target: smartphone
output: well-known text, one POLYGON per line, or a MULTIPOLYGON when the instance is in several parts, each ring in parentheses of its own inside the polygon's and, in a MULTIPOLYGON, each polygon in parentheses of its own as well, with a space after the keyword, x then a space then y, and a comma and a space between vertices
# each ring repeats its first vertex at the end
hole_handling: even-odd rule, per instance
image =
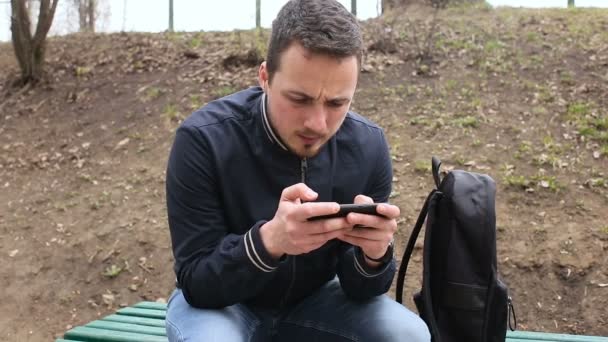
POLYGON ((377 213, 376 209, 378 204, 374 203, 375 204, 341 204, 340 209, 337 213, 326 215, 316 216, 308 218, 308 221, 313 221, 332 218, 341 217, 345 217, 347 214, 352 212, 371 215, 384 216, 378 213, 377 213))

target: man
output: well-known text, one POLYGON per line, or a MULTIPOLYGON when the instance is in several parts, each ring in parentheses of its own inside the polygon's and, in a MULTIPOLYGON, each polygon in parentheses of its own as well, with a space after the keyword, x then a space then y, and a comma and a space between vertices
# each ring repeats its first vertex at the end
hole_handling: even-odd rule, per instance
POLYGON ((167 170, 167 204, 178 287, 169 300, 166 321, 169 340, 177 341, 430 341, 428 330, 419 317, 385 295, 390 287, 395 271, 392 242, 400 209, 387 203, 391 189, 392 171, 389 150, 382 130, 373 123, 349 110, 355 91, 363 47, 360 29, 355 18, 335 0, 292 0, 283 7, 274 22, 267 59, 259 68, 259 86, 213 101, 191 115, 177 131, 167 170), (378 203, 377 213, 383 216, 350 213, 347 217, 308 221, 309 217, 336 213, 340 203, 378 203))

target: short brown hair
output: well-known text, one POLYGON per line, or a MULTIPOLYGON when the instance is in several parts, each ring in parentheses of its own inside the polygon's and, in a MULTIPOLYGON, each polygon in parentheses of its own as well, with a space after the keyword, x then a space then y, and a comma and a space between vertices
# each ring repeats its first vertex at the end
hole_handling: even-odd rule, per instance
POLYGON ((282 7, 272 25, 272 31, 268 48, 266 63, 270 81, 280 66, 280 56, 295 40, 310 52, 325 54, 339 58, 355 56, 360 65, 363 51, 363 41, 360 27, 356 18, 336 0, 291 0, 282 7))

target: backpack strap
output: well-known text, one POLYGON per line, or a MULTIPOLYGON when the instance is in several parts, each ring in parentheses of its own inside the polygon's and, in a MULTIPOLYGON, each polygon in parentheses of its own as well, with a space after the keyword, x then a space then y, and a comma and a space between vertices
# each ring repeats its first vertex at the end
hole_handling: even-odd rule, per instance
POLYGON ((426 218, 428 211, 429 202, 439 187, 440 183, 439 169, 440 169, 441 162, 437 157, 433 156, 432 159, 432 171, 434 180, 436 185, 436 189, 432 190, 427 197, 425 201, 415 225, 410 236, 406 249, 402 257, 402 261, 399 268, 397 280, 396 295, 396 300, 400 303, 402 303, 402 299, 404 280, 411 255, 413 252, 414 246, 426 218))
POLYGON ((442 340, 438 325, 434 311, 435 306, 431 295, 433 290, 431 286, 431 244, 430 242, 433 235, 438 233, 434 231, 436 216, 437 206, 439 203, 438 197, 442 197, 443 193, 437 190, 430 201, 428 210, 429 214, 427 220, 427 229, 425 233, 425 237, 423 253, 423 262, 422 289, 421 291, 424 316, 423 318, 431 334, 433 342, 441 342, 442 340))
POLYGON ((433 156, 432 159, 432 172, 435 184, 437 184, 436 185, 437 190, 440 186, 441 181, 439 173, 441 162, 437 157, 433 156))
POLYGON ((433 189, 429 194, 426 199, 410 236, 406 249, 403 254, 402 259, 398 272, 396 288, 396 299, 399 303, 403 303, 403 299, 402 297, 403 293, 404 281, 409 261, 414 249, 415 243, 418 237, 423 225, 427 215, 428 211, 429 204, 431 199, 437 190, 433 189))

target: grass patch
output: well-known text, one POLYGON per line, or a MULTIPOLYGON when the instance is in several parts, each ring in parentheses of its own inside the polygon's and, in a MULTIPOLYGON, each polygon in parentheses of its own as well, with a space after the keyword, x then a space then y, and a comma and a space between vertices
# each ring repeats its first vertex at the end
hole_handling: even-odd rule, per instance
POLYGON ((494 53, 500 50, 506 45, 500 41, 496 39, 492 39, 488 41, 487 41, 485 45, 484 46, 484 51, 487 53, 494 53))
POLYGON ((531 31, 526 34, 526 40, 531 43, 535 43, 539 41, 540 39, 539 35, 537 32, 531 31))
POLYGON ((521 175, 505 175, 503 179, 506 185, 511 187, 524 188, 524 189, 529 187, 530 185, 530 181, 525 177, 521 175))
POLYGON ((458 85, 458 82, 455 80, 451 79, 446 81, 445 86, 446 90, 450 91, 450 92, 456 89, 458 85))
POLYGON ((608 182, 603 178, 593 178, 589 180, 589 185, 593 187, 608 187, 608 182))
POLYGON ((475 128, 479 127, 479 121, 476 117, 470 116, 466 116, 464 117, 455 119, 453 122, 456 125, 465 128, 475 128))
POLYGON ((575 102, 577 103, 572 103, 568 105, 567 111, 568 119, 574 121, 582 119, 585 116, 590 113, 590 107, 588 104, 580 102, 575 102))
POLYGON ((560 143, 556 143, 553 137, 549 135, 543 137, 543 149, 548 152, 557 155, 563 152, 564 148, 560 143))
POLYGON ((238 90, 237 89, 231 86, 224 86, 216 89, 214 92, 215 97, 218 98, 224 97, 236 92, 238 90))
POLYGON ((204 41, 204 33, 202 32, 198 32, 200 33, 195 33, 187 42, 188 47, 191 49, 196 49, 202 46, 204 41))
POLYGON ((510 187, 524 190, 529 192, 535 189, 545 189, 549 190, 553 192, 558 192, 565 188, 556 178, 555 176, 550 176, 542 174, 539 174, 529 177, 522 175, 509 174, 504 175, 503 180, 504 184, 510 187))
POLYGON ((565 72, 560 73, 560 82, 565 85, 569 85, 570 86, 575 85, 574 77, 572 73, 567 71, 565 72))
POLYGON ((532 151, 532 146, 531 142, 527 141, 522 141, 518 147, 518 151, 522 153, 528 153, 532 151))
POLYGON ((153 100, 159 98, 162 94, 163 92, 160 88, 156 87, 151 87, 146 91, 145 98, 147 100, 153 100))
POLYGON ((110 278, 114 278, 118 276, 123 270, 123 268, 118 266, 114 264, 113 264, 110 266, 106 267, 106 268, 102 274, 103 274, 103 276, 110 278))
POLYGON ((200 95, 196 94, 190 94, 189 96, 190 108, 194 110, 195 109, 197 109, 201 107, 203 103, 200 95))
POLYGON ((77 66, 75 70, 75 76, 78 77, 83 77, 88 75, 92 72, 92 68, 90 67, 77 66))
POLYGON ((167 104, 164 110, 163 115, 172 122, 179 122, 183 119, 183 115, 182 114, 178 109, 176 105, 169 103, 171 104, 167 104))
POLYGON ((537 175, 532 177, 532 179, 535 183, 536 185, 550 190, 554 192, 558 192, 560 190, 564 188, 564 186, 558 182, 558 181, 555 176, 539 175, 537 175))
POLYGON ((410 124, 415 126, 417 125, 426 126, 430 126, 431 124, 431 120, 424 116, 420 115, 421 116, 417 116, 409 120, 409 122, 410 124))
POLYGON ((598 141, 601 145, 601 151, 602 155, 606 155, 608 151, 608 115, 599 113, 594 110, 594 104, 589 103, 580 102, 570 103, 567 109, 566 118, 569 121, 574 124, 579 135, 588 139, 598 141))
POLYGON ((565 166, 566 164, 557 156, 553 154, 547 154, 541 153, 541 154, 534 157, 533 158, 534 163, 539 166, 548 165, 552 166, 554 168, 561 168, 565 166))
POLYGON ((416 160, 414 164, 414 170, 417 172, 423 173, 427 173, 431 172, 432 168, 431 163, 427 162, 429 161, 416 160))

